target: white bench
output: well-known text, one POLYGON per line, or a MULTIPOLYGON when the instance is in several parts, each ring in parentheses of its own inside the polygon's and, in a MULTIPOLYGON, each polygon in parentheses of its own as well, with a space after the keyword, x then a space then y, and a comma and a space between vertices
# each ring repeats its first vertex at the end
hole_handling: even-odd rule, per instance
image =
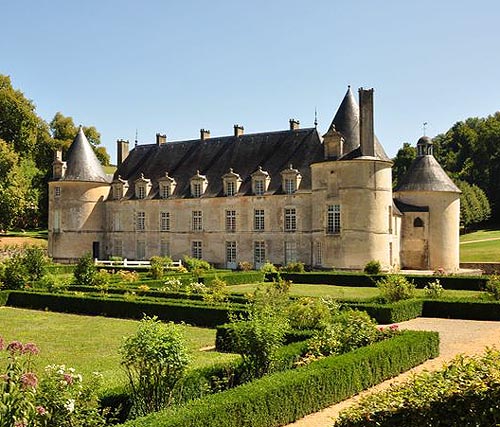
MULTIPOLYGON (((95 259, 93 263, 97 266, 122 267, 151 267, 150 261, 133 261, 125 259, 121 260, 101 260, 95 259)), ((183 267, 181 259, 177 261, 172 261, 172 263, 168 265, 168 268, 174 269, 178 269, 183 267)))

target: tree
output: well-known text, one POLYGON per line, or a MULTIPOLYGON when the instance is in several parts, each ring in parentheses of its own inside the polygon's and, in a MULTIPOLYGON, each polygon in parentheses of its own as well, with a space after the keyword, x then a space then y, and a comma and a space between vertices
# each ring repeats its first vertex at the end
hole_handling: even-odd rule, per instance
POLYGON ((473 226, 488 220, 491 214, 491 210, 487 196, 477 185, 471 185, 465 181, 457 180, 456 184, 462 192, 460 198, 460 221, 465 230, 466 230, 473 226))
POLYGON ((398 150, 396 157, 393 160, 393 183, 394 189, 400 183, 402 178, 406 175, 411 164, 417 155, 417 151, 415 147, 406 142, 405 141, 402 148, 398 150))

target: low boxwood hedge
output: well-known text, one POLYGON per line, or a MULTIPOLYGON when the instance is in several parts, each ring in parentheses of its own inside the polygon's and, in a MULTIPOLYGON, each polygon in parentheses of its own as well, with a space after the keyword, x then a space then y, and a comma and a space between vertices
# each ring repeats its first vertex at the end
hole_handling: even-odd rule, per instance
POLYGON ((402 300, 397 302, 382 304, 373 302, 367 303, 345 303, 345 305, 357 310, 365 311, 380 324, 387 324, 400 322, 413 319, 422 315, 424 300, 420 299, 409 299, 407 300, 402 300))
POLYGON ((285 425, 311 413, 340 401, 411 368, 430 358, 438 355, 439 339, 437 333, 427 332, 406 331, 395 337, 343 355, 329 357, 303 367, 270 375, 224 392, 202 398, 177 408, 172 408, 130 421, 122 425, 128 427, 221 427, 225 426, 238 427, 269 427, 285 425))
POLYGON ((264 273, 259 271, 252 271, 248 272, 236 272, 226 273, 212 274, 208 273, 201 276, 202 282, 207 285, 216 278, 218 278, 226 282, 228 286, 232 285, 245 284, 258 283, 264 281, 264 273))
POLYGON ((454 300, 425 300, 421 316, 428 317, 447 318, 473 320, 479 320, 500 321, 500 301, 475 301, 460 299, 454 300))
POLYGON ((50 265, 45 268, 47 273, 54 274, 54 275, 61 274, 69 274, 73 273, 75 266, 76 265, 74 265, 73 265, 51 264, 53 265, 50 265))
MULTIPOLYGON (((6 305, 15 307, 55 311, 88 315, 99 315, 111 317, 141 319, 144 315, 155 316, 162 320, 186 323, 199 326, 212 327, 228 322, 230 309, 226 305, 212 306, 195 301, 191 302, 187 301, 173 300, 157 301, 144 299, 130 300, 119 298, 93 296, 89 295, 85 296, 17 291, 10 291, 7 298, 6 305)), ((244 314, 244 307, 232 305, 231 312, 237 314, 244 314)))

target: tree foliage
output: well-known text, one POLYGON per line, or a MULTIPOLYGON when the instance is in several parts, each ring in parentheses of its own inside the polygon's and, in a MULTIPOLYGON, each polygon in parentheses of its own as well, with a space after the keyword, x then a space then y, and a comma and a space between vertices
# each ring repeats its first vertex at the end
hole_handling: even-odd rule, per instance
POLYGON ((417 155, 417 151, 415 147, 405 141, 402 148, 398 150, 396 157, 393 160, 393 166, 392 170, 393 176, 393 186, 396 187, 401 181, 408 171, 411 164, 417 155))

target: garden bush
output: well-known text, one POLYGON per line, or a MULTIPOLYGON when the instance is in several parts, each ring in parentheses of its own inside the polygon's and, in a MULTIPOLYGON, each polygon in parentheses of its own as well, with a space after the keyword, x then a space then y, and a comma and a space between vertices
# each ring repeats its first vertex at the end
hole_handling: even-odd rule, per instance
POLYGON ((428 303, 421 299, 409 299, 387 304, 383 304, 371 302, 367 303, 346 303, 347 306, 360 310, 365 311, 380 324, 391 324, 413 319, 422 315, 424 305, 428 303))
POLYGON ((73 271, 74 279, 75 284, 85 286, 93 286, 96 278, 97 272, 91 253, 85 253, 79 260, 73 271))
POLYGON ((384 300, 390 303, 413 298, 415 294, 416 286, 404 276, 400 275, 389 275, 382 280, 377 281, 377 285, 384 300))
POLYGON ((430 282, 424 287, 424 291, 427 298, 436 299, 442 296, 444 289, 440 283, 439 279, 433 280, 435 281, 430 282))
POLYGON ((371 275, 377 275, 381 273, 381 265, 379 261, 377 260, 372 260, 367 263, 364 268, 364 273, 371 275))
POLYGON ((431 427, 450 426, 471 427, 500 425, 500 351, 490 349, 482 356, 459 356, 440 371, 421 373, 405 383, 366 397, 354 406, 342 412, 334 427, 394 427, 398 426, 413 427, 431 427))
POLYGON ((164 277, 165 271, 168 266, 172 264, 172 258, 168 257, 155 256, 150 259, 150 263, 151 267, 149 271, 150 276, 154 279, 160 279, 164 277))
POLYGON ((187 256, 184 256, 183 261, 183 263, 186 269, 190 272, 192 272, 196 274, 200 274, 204 271, 212 269, 211 268, 211 266, 207 261, 187 256))
POLYGON ((323 299, 311 297, 302 297, 289 302, 286 314, 289 320, 291 328, 296 330, 307 329, 322 329, 331 322, 332 316, 329 305, 326 304, 323 299))
POLYGON ((182 407, 169 409, 127 422, 124 427, 219 427, 223 426, 240 427, 271 427, 285 425, 311 413, 333 404, 409 369, 438 354, 439 341, 437 333, 427 332, 406 331, 392 338, 340 356, 328 357, 300 368, 273 374, 221 393, 195 400, 182 407))
POLYGON ((289 262, 283 267, 282 267, 281 271, 293 273, 293 272, 297 273, 301 273, 305 272, 305 270, 304 263, 300 262, 289 262))
POLYGON ((491 295, 496 301, 500 300, 500 276, 495 275, 491 275, 493 276, 490 276, 486 285, 486 290, 490 296, 491 295))

